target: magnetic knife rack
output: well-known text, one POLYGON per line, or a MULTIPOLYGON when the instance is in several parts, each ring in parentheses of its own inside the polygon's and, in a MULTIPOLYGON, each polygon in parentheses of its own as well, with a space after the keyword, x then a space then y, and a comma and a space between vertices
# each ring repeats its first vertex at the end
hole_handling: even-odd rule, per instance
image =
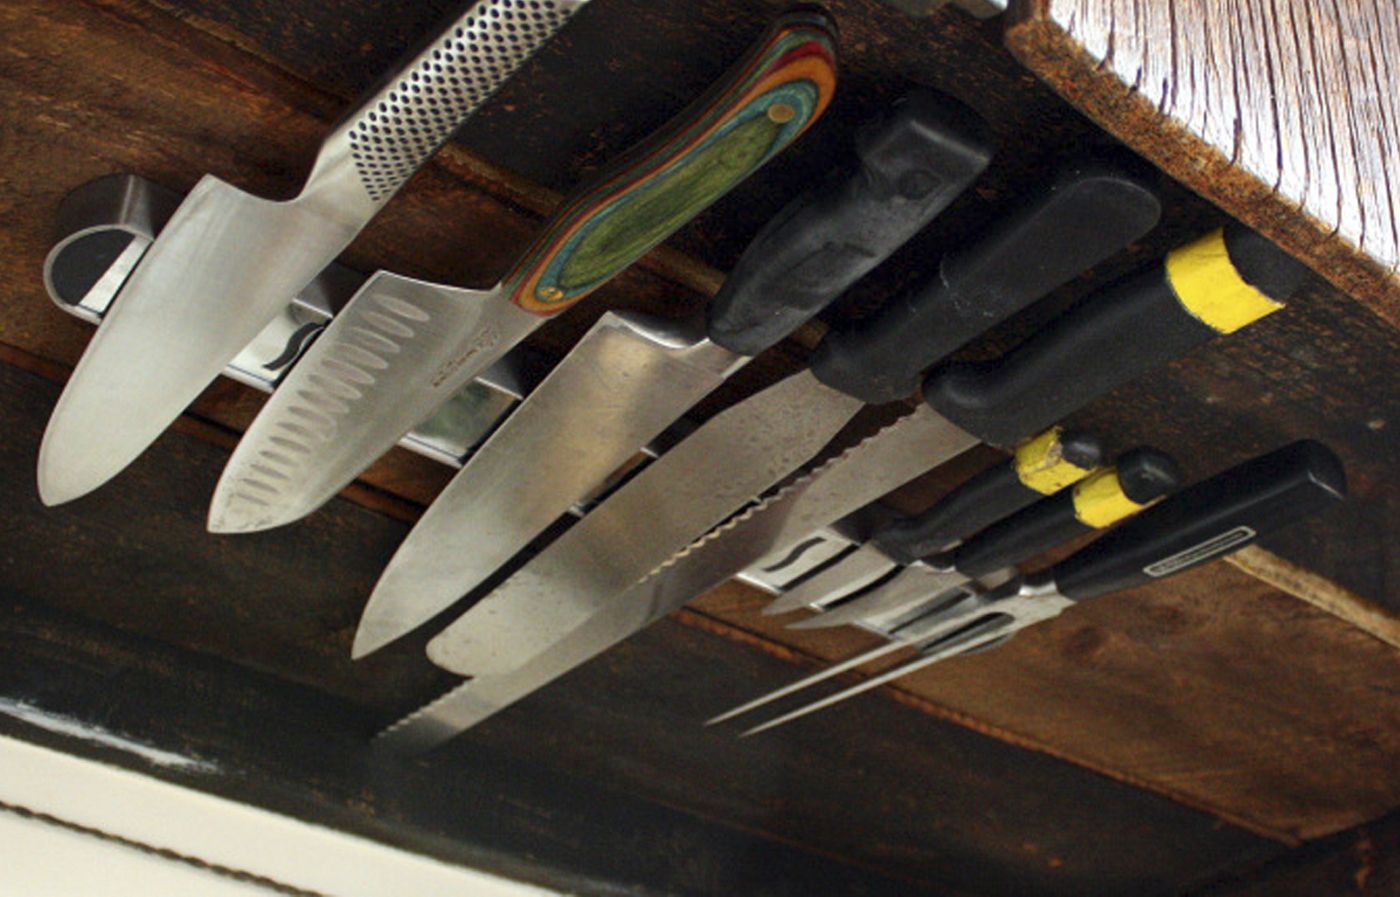
MULTIPOLYGON (((178 193, 131 174, 115 174, 88 181, 70 192, 59 206, 57 225, 58 238, 44 261, 43 280, 49 296, 63 311, 98 326, 136 265, 184 198, 178 193)), ((535 350, 518 346, 452 397, 430 418, 399 441, 402 447, 453 468, 461 468, 473 452, 544 377, 550 366, 535 350)), ((224 370, 223 375, 265 393, 271 393, 286 372, 366 279, 365 275, 334 262, 308 285, 224 370)), ((779 594, 863 542, 891 514, 877 507, 865 509, 819 532, 791 550, 759 561, 736 578, 771 594, 779 594)), ((695 426, 684 419, 644 449, 628 476, 685 436, 695 426)), ((580 517, 625 480, 626 475, 614 479, 570 511, 580 517)), ((900 619, 872 620, 859 625, 888 639, 900 619)))

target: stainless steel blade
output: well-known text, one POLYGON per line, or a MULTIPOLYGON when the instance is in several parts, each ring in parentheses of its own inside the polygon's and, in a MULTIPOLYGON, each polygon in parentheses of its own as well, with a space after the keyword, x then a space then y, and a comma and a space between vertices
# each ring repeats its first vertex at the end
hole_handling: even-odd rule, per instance
POLYGON ((873 545, 866 543, 854 548, 823 569, 790 589, 763 609, 764 615, 776 615, 804 608, 818 607, 868 587, 894 571, 898 564, 873 545))
POLYGON ((600 602, 597 611, 536 655, 526 659, 513 671, 476 678, 401 720, 379 736, 384 747, 412 752, 429 749, 525 696, 723 582, 761 558, 795 546, 808 536, 975 444, 977 440, 927 408, 923 407, 828 461, 680 551, 651 574, 611 600, 600 602))
POLYGON ((71 500, 99 486, 141 454, 293 296, 337 255, 439 145, 587 0, 557 0, 547 9, 518 0, 480 0, 339 124, 322 145, 315 165, 300 195, 286 203, 260 199, 208 175, 194 188, 137 267, 78 364, 54 412, 41 447, 38 471, 40 497, 49 505, 71 500))
POLYGON ((414 527, 383 573, 363 613, 352 652, 357 659, 415 628, 479 585, 549 525, 595 489, 684 412, 750 359, 719 347, 705 337, 703 320, 672 322, 632 314, 608 312, 465 465, 414 527))
POLYGON ((979 648, 1003 640, 1010 634, 1006 632, 1006 620, 988 618, 977 622, 966 629, 922 650, 919 656, 855 685, 746 730, 739 737, 748 737, 798 719, 902 677, 932 663, 952 657, 974 652, 979 648))
POLYGON ((502 292, 450 288, 381 271, 372 276, 279 386, 238 445, 220 479, 210 508, 209 529, 215 532, 249 532, 273 527, 304 516, 331 498, 360 472, 367 458, 377 458, 487 366, 495 362, 543 320, 511 304, 502 292))
POLYGON ((893 614, 915 606, 931 597, 967 583, 969 578, 955 570, 941 570, 921 562, 906 567, 890 580, 818 615, 790 624, 789 629, 818 629, 857 623, 875 617, 893 614))
POLYGON ((429 658, 450 671, 473 676, 506 672, 543 650, 699 536, 809 460, 836 435, 863 405, 860 401, 824 386, 805 370, 720 413, 638 475, 429 643, 429 658))

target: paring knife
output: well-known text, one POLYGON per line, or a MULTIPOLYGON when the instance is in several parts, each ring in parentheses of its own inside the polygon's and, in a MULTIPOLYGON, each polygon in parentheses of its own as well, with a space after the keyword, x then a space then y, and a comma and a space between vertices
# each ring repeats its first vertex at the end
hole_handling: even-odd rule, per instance
MULTIPOLYGON (((1072 491, 1046 498, 993 524, 959 547, 968 574, 973 566, 992 565, 965 577, 948 577, 935 570, 926 579, 927 589, 911 591, 903 607, 874 608, 871 614, 851 616, 844 622, 857 623, 884 614, 905 614, 889 617, 889 623, 880 627, 891 641, 711 718, 705 725, 712 725, 743 714, 823 680, 926 640, 927 621, 941 609, 960 600, 973 581, 1002 568, 1013 568, 1097 528, 1109 526, 1179 487, 1180 473, 1172 459, 1150 449, 1137 449, 1125 454, 1116 466, 1099 470, 1096 484, 1084 481, 1072 491), (1094 525, 1082 523, 1084 517, 1095 521, 1094 525)), ((960 566, 955 561, 947 566, 954 571, 960 566)))
MULTIPOLYGON (((1327 447, 1313 441, 1301 441, 1240 465, 1188 489, 1154 507, 1046 571, 1021 577, 991 591, 936 608, 910 624, 906 645, 916 643, 917 657, 832 695, 775 718, 742 733, 745 737, 790 722, 950 657, 963 656, 997 646, 1023 628, 1053 618, 1077 602, 1153 582, 1233 552, 1269 533, 1330 507, 1346 496, 1343 465, 1327 447)), ((728 718, 831 676, 829 669, 713 720, 728 718)), ((865 661, 854 657, 838 667, 849 669, 865 661)))
POLYGON ((807 320, 921 229, 978 176, 991 156, 983 123, 969 110, 948 99, 918 91, 860 131, 855 142, 858 162, 792 201, 765 227, 725 284, 706 333, 703 321, 664 321, 626 313, 607 313, 478 451, 437 498, 394 555, 369 599, 356 634, 352 655, 360 658, 417 627, 481 584, 556 519, 591 492, 692 405, 764 349, 807 320), (554 446, 555 463, 540 466, 535 455, 540 446, 554 446))
MULTIPOLYGON (((531 654, 519 653, 517 670, 482 676, 456 688, 382 732, 378 742, 388 750, 425 751, 486 718, 725 581, 758 560, 793 547, 807 537, 951 457, 978 441, 959 422, 1008 444, 1122 384, 1215 337, 1275 311, 1310 279, 1307 270, 1257 234, 1233 225, 1174 250, 1167 258, 1102 290, 1050 324, 1001 361, 984 365, 953 364, 938 369, 925 382, 925 392, 939 408, 923 407, 825 463, 687 547, 633 586, 595 601, 593 607, 538 637, 531 654)), ((657 517, 681 511, 677 493, 663 493, 651 510, 657 517)))
MULTIPOLYGON (((700 535, 808 461, 851 420, 864 403, 849 392, 826 385, 820 369, 809 368, 720 413, 630 481, 429 644, 429 657, 447 669, 471 676, 508 670, 636 581, 700 535)), ((1159 209, 1155 195, 1135 181, 1109 168, 1092 167, 1067 173, 970 245, 946 254, 932 283, 893 301, 880 314, 904 314, 904 308, 943 309, 942 328, 926 327, 919 340, 904 331, 891 338, 890 353, 918 354, 930 365, 990 326, 1118 250, 1155 223, 1159 209)), ((871 377, 878 377, 882 358, 870 351, 865 358, 871 377)), ((842 329, 829 331, 823 345, 842 340, 842 329)))
POLYGON ((827 107, 836 83, 834 25, 818 11, 801 11, 781 16, 758 43, 710 91, 646 141, 617 160, 589 186, 561 204, 545 228, 496 287, 483 291, 430 284, 381 271, 371 277, 291 372, 266 405, 235 451, 216 489, 208 522, 215 532, 250 532, 289 523, 319 507, 480 371, 490 365, 548 318, 577 302, 638 259, 796 139, 827 107))
POLYGON ((322 143, 314 167, 298 197, 286 202, 262 200, 208 174, 196 185, 139 264, 78 363, 52 415, 40 449, 37 486, 45 505, 70 501, 100 486, 139 456, 290 300, 340 253, 401 186, 481 104, 588 0, 480 0, 457 18, 347 115, 322 143))
POLYGON ((965 585, 1036 556, 1054 546, 1114 524, 1139 511, 1179 487, 1181 472, 1171 457, 1152 449, 1138 448, 1124 454, 1114 467, 1097 471, 1068 490, 1040 501, 985 529, 973 543, 963 545, 905 567, 890 580, 819 615, 790 625, 792 629, 830 628, 899 612, 945 591, 965 585))
POLYGON ((881 527, 865 541, 803 577, 763 609, 765 616, 785 613, 804 607, 820 606, 884 582, 901 567, 917 562, 920 554, 906 561, 902 550, 915 543, 933 546, 920 555, 933 555, 1040 500, 1079 482, 1098 469, 1102 452, 1096 437, 1076 431, 1066 432, 1058 425, 1016 447, 1009 462, 993 466, 955 488, 928 510, 912 517, 897 518, 881 527), (890 543, 902 551, 890 552, 890 543))

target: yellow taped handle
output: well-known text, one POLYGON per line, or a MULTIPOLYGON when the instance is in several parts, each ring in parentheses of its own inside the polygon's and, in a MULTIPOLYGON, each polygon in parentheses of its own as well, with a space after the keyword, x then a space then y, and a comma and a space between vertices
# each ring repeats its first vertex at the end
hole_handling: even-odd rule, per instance
POLYGON ((1022 443, 1015 449, 1014 464, 1017 476, 1025 486, 1043 495, 1052 495, 1078 482, 1088 475, 1094 469, 1081 467, 1064 457, 1063 447, 1061 439, 1063 427, 1055 426, 1022 443))
POLYGON ((1116 468, 1110 467, 1096 471, 1077 484, 1073 491, 1073 502, 1076 518, 1088 527, 1101 528, 1109 526, 1137 513, 1156 501, 1138 504, 1124 493, 1116 468))
POLYGON ((1276 301, 1245 281, 1229 257, 1223 229, 1218 229, 1170 252, 1165 261, 1168 283, 1186 310, 1203 323, 1220 333, 1231 333, 1283 307, 1282 303, 1276 301))

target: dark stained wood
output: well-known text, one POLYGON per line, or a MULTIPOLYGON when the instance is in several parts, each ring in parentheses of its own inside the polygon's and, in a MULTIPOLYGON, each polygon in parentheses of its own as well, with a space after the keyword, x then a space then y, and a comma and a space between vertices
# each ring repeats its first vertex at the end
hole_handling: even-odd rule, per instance
POLYGON ((1229 876, 1200 890, 1191 892, 1187 897, 1345 897, 1349 895, 1383 897, 1400 893, 1400 814, 1393 813, 1383 819, 1294 850, 1255 869, 1229 876))
POLYGON ((784 895, 822 893, 990 895, 1171 894, 1227 870, 1274 855, 1280 846, 1137 788, 885 701, 864 702, 826 725, 743 742, 700 722, 738 695, 778 685, 792 673, 791 665, 725 638, 667 621, 419 762, 391 762, 368 752, 368 735, 452 681, 423 661, 421 641, 353 665, 347 658, 352 624, 370 584, 404 527, 343 500, 277 538, 219 539, 202 531, 202 501, 227 453, 183 434, 168 433, 119 486, 57 510, 43 510, 27 490, 36 439, 57 387, 34 376, 0 365, 0 412, 10 431, 0 448, 0 486, 10 498, 0 538, 0 694, 214 761, 224 773, 186 783, 489 868, 556 881, 566 873, 579 893, 609 893, 600 880, 648 893, 784 895))
POLYGON ((1251 0, 1229 3, 1212 0, 1026 0, 1017 5, 1017 18, 1006 39, 1018 57, 1081 110, 1181 181, 1279 242, 1394 325, 1400 325, 1400 188, 1392 164, 1400 154, 1400 78, 1393 60, 1400 43, 1400 7, 1375 0, 1251 0))
MULTIPOLYGON (((1373 705, 1393 696, 1394 661, 1359 633, 1239 576, 1211 570, 1221 595, 1166 588, 1083 609, 1095 615, 976 659, 988 681, 952 696, 935 674, 919 708, 1153 790, 1284 839, 1332 832, 1395 805, 1393 770, 1375 771, 1396 730, 1373 705), (1242 665, 1210 640, 1221 636, 1247 649, 1242 665), (1270 699, 1256 708, 1242 698, 1255 688, 1270 699), (1380 786, 1358 794, 1358 769, 1380 786), (1190 699, 1169 701, 1180 680, 1190 699)), ((12 290, 0 308, 0 341, 61 369, 77 360, 88 330, 48 305, 37 278, 53 210, 65 191, 98 174, 128 169, 183 189, 208 170, 262 195, 289 195, 301 181, 321 134, 346 101, 449 6, 445 1, 376 7, 362 3, 88 0, 60 4, 13 0, 0 7, 7 42, 0 50, 0 270, 12 290)), ((249 542, 195 536, 217 462, 184 456, 147 461, 80 506, 30 513, 36 536, 15 575, 53 604, 79 615, 282 677, 391 717, 433 694, 444 681, 421 664, 421 642, 355 667, 344 658, 360 603, 403 528, 343 504, 305 526, 249 542), (109 528, 135 574, 98 594, 74 562, 92 508, 122 522, 109 528), (166 511, 133 517, 154 484, 165 490, 166 511), (161 571, 208 562, 210 584, 161 571), (184 547, 151 548, 176 530, 189 535, 184 547), (233 588, 212 609, 197 590, 233 588)), ((525 245, 560 193, 681 106, 759 31, 778 3, 719 0, 681 4, 599 0, 396 199, 349 251, 350 263, 475 284, 492 284, 525 245)), ((1400 497, 1393 473, 1400 458, 1393 364, 1400 338, 1370 310, 1322 285, 1290 310, 1100 402, 1080 416, 1122 447, 1146 440, 1175 451, 1195 477, 1302 436, 1322 437, 1345 457, 1355 496, 1341 512, 1268 544, 1273 551, 1374 601, 1400 608, 1400 497)), ((538 346, 556 355, 606 306, 670 313, 697 308, 758 226, 847 146, 851 127, 914 81, 952 92, 987 116, 1004 149, 988 179, 853 295, 837 313, 862 314, 897 286, 927 274, 942 245, 992 218, 1001 203, 1041 177, 1056 160, 1105 139, 1004 53, 996 23, 974 23, 953 10, 916 22, 873 0, 835 0, 847 57, 844 84, 829 115, 792 150, 584 306, 541 330, 538 346)), ((1005 345, 1112 275, 1221 220, 1221 213, 1164 180, 1170 215, 1153 236, 992 335, 969 355, 1005 345)), ((408 517, 446 481, 444 468, 395 452, 363 480, 408 517)), ((221 381, 196 406, 200 417, 224 427, 224 439, 246 426, 262 399, 244 388, 221 381)), ((10 440, 11 495, 32 496, 32 455, 49 399, 27 406, 10 440)), ((802 352, 788 345, 757 362, 701 407, 707 414, 792 368, 802 352)), ((834 757, 830 779, 838 779, 869 729, 832 720, 830 742, 808 731, 834 757)), ((909 508, 925 503, 978 464, 955 465, 902 496, 909 508)), ((705 810, 716 819, 751 821, 764 796, 754 783, 742 797, 705 810)), ((655 734, 619 703, 619 739, 690 739, 683 729, 655 734)), ((729 638, 752 617, 752 596, 711 612, 729 638)), ((937 871, 944 858, 903 846, 877 860, 937 871)), ((809 812, 830 785, 813 774, 791 788, 809 812)), ((872 696, 842 717, 876 727, 887 702, 872 696)), ((782 680, 778 667, 766 680, 728 684, 715 703, 782 680)), ((699 663, 678 694, 714 687, 716 673, 699 663)), ((581 766, 647 764, 646 759, 566 756, 581 766)), ((520 743, 551 725, 525 715, 515 725, 520 743)), ((735 662, 719 640, 703 640, 692 651, 735 662)), ((1061 805, 1016 809, 1052 826, 1061 805)), ((677 775, 658 800, 700 790, 677 775)), ((571 715, 589 712, 586 697, 557 698, 571 715)), ((890 738, 888 762, 897 772, 910 762, 890 738)), ((934 724, 914 714, 897 732, 934 724)), ((657 654, 649 673, 674 677, 657 654)), ((1003 855, 970 858, 969 863, 1012 863, 1003 855)))

